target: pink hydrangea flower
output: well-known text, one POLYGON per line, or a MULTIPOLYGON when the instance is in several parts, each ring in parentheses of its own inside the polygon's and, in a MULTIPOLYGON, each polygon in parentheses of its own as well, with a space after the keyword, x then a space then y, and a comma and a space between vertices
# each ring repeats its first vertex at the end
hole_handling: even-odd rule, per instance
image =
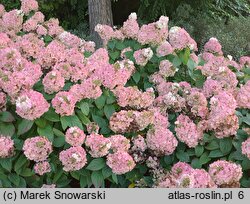
POLYGON ((245 66, 245 65, 250 67, 250 57, 248 56, 242 56, 240 59, 240 64, 242 67, 245 66))
POLYGON ((21 10, 26 14, 27 14, 31 11, 37 11, 38 9, 38 2, 35 0, 21 0, 21 10))
POLYGON ((177 146, 178 142, 171 131, 166 128, 153 128, 155 129, 150 129, 147 133, 146 141, 148 148, 154 151, 155 155, 169 155, 173 153, 177 146))
POLYGON ((41 93, 32 90, 28 90, 21 93, 21 95, 17 98, 16 103, 16 113, 23 118, 27 119, 28 120, 34 120, 41 117, 43 114, 49 110, 49 104, 45 99, 41 93))
POLYGON ((84 132, 84 131, 77 127, 71 127, 66 131, 65 140, 65 141, 71 145, 72 146, 81 146, 83 144, 86 137, 85 133, 84 132))
POLYGON ((93 122, 91 122, 86 125, 87 129, 87 132, 90 134, 94 133, 98 133, 100 128, 97 123, 93 122))
POLYGON ((125 107, 127 106, 138 109, 147 108, 153 104, 154 98, 154 93, 153 89, 147 89, 146 92, 143 92, 139 91, 137 87, 127 87, 119 86, 113 91, 115 95, 117 98, 118 103, 121 107, 125 107))
POLYGON ((110 139, 106 138, 102 135, 96 134, 97 133, 92 133, 92 134, 86 137, 85 145, 89 148, 89 152, 91 155, 91 156, 95 158, 102 157, 108 154, 109 152, 110 147, 111 149, 111 144, 110 139))
POLYGON ((59 155, 59 159, 62 163, 64 167, 63 166, 63 170, 68 172, 71 171, 75 171, 79 170, 85 166, 87 162, 86 153, 84 149, 82 147, 78 146, 76 147, 72 147, 66 150, 61 151, 59 155))
POLYGON ((246 155, 250 160, 250 138, 247 139, 247 140, 242 143, 242 154, 246 155))
POLYGON ((120 135, 113 135, 109 138, 111 143, 111 149, 114 151, 112 152, 123 151, 127 152, 129 150, 130 146, 130 140, 125 137, 126 136, 120 135))
POLYGON ((132 157, 126 152, 122 151, 118 151, 113 154, 109 154, 107 157, 107 165, 111 168, 113 173, 120 175, 120 174, 124 174, 132 170, 135 166, 136 165, 132 157))
POLYGON ((208 42, 204 45, 204 50, 205 52, 209 52, 215 54, 223 55, 221 43, 220 45, 219 41, 215 38, 210 38, 208 42))
POLYGON ((238 106, 238 107, 243 108, 245 108, 250 109, 250 81, 246 81, 248 82, 244 85, 242 86, 241 87, 237 94, 236 99, 238 106))
POLYGON ((160 57, 166 56, 173 53, 173 51, 174 51, 172 47, 168 41, 165 41, 159 45, 156 50, 157 56, 160 57))
POLYGON ((238 183, 242 176, 242 170, 241 166, 235 163, 227 161, 222 160, 218 160, 209 165, 209 173, 216 185, 221 186, 225 185, 229 186, 235 183, 238 183))
POLYGON ((0 135, 0 158, 5 158, 13 156, 14 152, 14 142, 11 138, 6 136, 0 135))
POLYGON ((189 117, 182 114, 180 115, 179 115, 176 122, 175 123, 176 127, 175 128, 177 138, 181 141, 185 143, 191 148, 197 146, 199 141, 203 135, 199 133, 199 132, 196 125, 195 124, 189 117))
POLYGON ((192 50, 197 51, 197 45, 196 43, 190 36, 186 31, 185 29, 178 27, 172 27, 169 32, 169 41, 173 48, 173 49, 177 50, 181 50, 187 47, 191 48, 189 49, 192 50))
POLYGON ((47 73, 45 77, 44 77, 42 82, 43 82, 45 92, 49 94, 60 91, 64 86, 65 84, 65 80, 64 78, 59 71, 52 71, 48 73, 47 73))
POLYGON ((143 137, 140 135, 137 136, 132 139, 133 144, 132 149, 134 151, 139 151, 143 152, 147 149, 147 145, 145 140, 144 137, 143 137))
POLYGON ((137 22, 137 17, 136 13, 131 13, 128 18, 128 20, 123 23, 123 27, 121 29, 122 33, 127 37, 125 38, 131 38, 136 39, 139 31, 139 26, 137 22))
POLYGON ((55 97, 54 97, 52 101, 52 105, 55 109, 56 113, 60 114, 62 116, 69 116, 74 114, 74 111, 75 105, 77 101, 73 94, 69 93, 71 92, 62 91, 58 93, 57 93, 55 97))
POLYGON ((5 8, 1 3, 0 5, 0 17, 2 17, 5 12, 5 8))
POLYGON ((24 154, 29 160, 33 160, 37 162, 41 161, 45 161, 48 157, 49 155, 52 151, 52 144, 46 137, 38 136, 37 137, 29 138, 25 140, 23 147, 24 154))
POLYGON ((7 101, 6 94, 2 92, 0 92, 0 112, 5 110, 7 101))
POLYGON ((153 50, 152 52, 151 48, 143 48, 145 49, 141 49, 134 52, 134 56, 136 63, 137 64, 141 66, 145 66, 152 57, 153 55, 153 50))
POLYGON ((45 174, 45 173, 49 173, 51 170, 51 168, 49 162, 45 161, 41 161, 43 162, 39 162, 35 164, 34 169, 35 173, 41 176, 45 174))
POLYGON ((178 70, 178 69, 174 67, 174 66, 170 61, 166 60, 162 60, 160 63, 159 68, 159 74, 163 76, 164 78, 169 77, 171 77, 175 75, 175 74, 178 70))

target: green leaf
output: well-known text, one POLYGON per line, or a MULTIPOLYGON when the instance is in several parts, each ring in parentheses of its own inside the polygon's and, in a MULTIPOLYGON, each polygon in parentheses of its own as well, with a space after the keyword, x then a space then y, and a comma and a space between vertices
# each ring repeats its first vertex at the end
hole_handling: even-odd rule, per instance
POLYGON ((113 41, 109 41, 107 45, 108 47, 109 48, 113 50, 115 47, 115 41, 111 40, 113 41))
POLYGON ((219 145, 217 141, 216 140, 212 140, 205 148, 209 150, 214 150, 219 149, 219 145))
POLYGON ((39 127, 38 126, 37 131, 40 136, 44 136, 50 140, 52 143, 54 139, 54 137, 53 128, 49 125, 48 124, 45 128, 41 128, 39 127))
POLYGON ((70 174, 71 176, 77 180, 81 179, 80 178, 80 176, 79 172, 75 171, 71 171, 70 174))
POLYGON ((103 186, 104 182, 104 179, 102 174, 101 171, 93 171, 91 175, 91 180, 95 188, 97 188, 103 186))
POLYGON ((243 160, 241 165, 243 170, 246 171, 244 170, 249 170, 250 168, 250 160, 247 158, 243 160))
POLYGON ((8 175, 8 177, 11 182, 12 183, 16 186, 18 186, 20 182, 20 178, 17 174, 13 173, 12 173, 8 175))
POLYGON ((204 147, 200 145, 199 145, 195 147, 195 154, 198 158, 199 157, 203 154, 204 150, 204 147))
POLYGON ((56 137, 58 138, 54 138, 53 145, 54 146, 58 148, 64 146, 65 142, 65 138, 63 137, 56 137))
POLYGON ((96 122, 100 128, 105 128, 107 125, 107 121, 101 117, 96 115, 92 115, 92 117, 95 123, 96 122))
POLYGON ((91 122, 88 117, 84 115, 81 111, 76 111, 77 115, 83 124, 86 125, 90 123, 91 122))
POLYGON ((27 158, 22 154, 21 154, 17 161, 16 161, 14 166, 14 170, 17 174, 21 174, 20 173, 23 169, 24 168, 20 168, 28 161, 27 158))
POLYGON ((80 187, 83 188, 84 188, 88 185, 87 178, 86 176, 80 176, 80 187))
POLYGON ((13 124, 11 123, 4 123, 0 122, 0 135, 9 136, 13 136, 15 132, 15 128, 13 124))
POLYGON ((115 183, 118 184, 118 179, 116 174, 112 173, 112 178, 115 183))
POLYGON ((132 76, 132 77, 136 84, 138 84, 138 83, 140 80, 141 76, 139 72, 137 70, 132 76))
POLYGON ((202 166, 198 158, 194 158, 191 163, 191 166, 194 168, 201 168, 202 166))
POLYGON ((64 138, 65 137, 64 133, 59 130, 55 128, 53 128, 53 132, 55 136, 59 137, 63 137, 64 138))
POLYGON ((96 158, 98 159, 93 159, 90 163, 86 168, 87 169, 93 171, 97 171, 101 169, 105 166, 105 160, 102 158, 96 158))
POLYGON ((188 153, 187 153, 183 151, 180 151, 176 153, 177 158, 182 162, 189 162, 190 159, 188 153))
POLYGON ((23 168, 20 174, 21 176, 25 177, 29 177, 34 175, 34 174, 31 169, 27 168, 24 169, 23 168))
POLYGON ((23 119, 18 125, 18 128, 17 135, 21 135, 29 131, 33 125, 34 123, 34 121, 27 120, 23 119))
POLYGON ((102 174, 104 178, 105 179, 111 176, 112 175, 112 171, 111 168, 107 167, 109 166, 104 166, 106 167, 102 168, 102 174))
POLYGON ((117 42, 115 48, 116 46, 116 49, 120 50, 120 51, 124 49, 125 47, 124 43, 122 42, 117 42))
POLYGON ((88 103, 84 102, 81 102, 80 104, 80 108, 83 114, 87 116, 88 115, 90 110, 89 111, 89 107, 88 103))
POLYGON ((58 114, 56 113, 55 112, 53 108, 50 108, 49 111, 46 112, 43 116, 43 117, 49 121, 54 122, 59 122, 60 120, 60 118, 58 114))
POLYGON ((114 52, 110 52, 109 54, 111 58, 111 59, 116 60, 118 57, 119 59, 120 53, 121 52, 116 51, 114 52))
POLYGON ((105 105, 104 108, 104 112, 106 117, 109 119, 115 111, 116 111, 114 106, 112 105, 105 105))
POLYGON ((4 158, 6 159, 0 159, 0 163, 3 168, 10 172, 12 168, 12 159, 8 158, 4 158))
POLYGON ((226 154, 230 152, 232 148, 232 139, 230 138, 224 138, 220 140, 220 144, 218 145, 220 145, 220 149, 223 154, 226 154))
POLYGON ((242 120, 243 122, 250 126, 250 117, 243 117, 242 120))
POLYGON ((210 158, 217 158, 222 157, 225 155, 219 150, 214 150, 210 152, 209 155, 210 158))
POLYGON ((104 107, 106 100, 106 96, 102 95, 100 97, 95 100, 95 103, 98 109, 102 109, 104 107))
POLYGON ((211 160, 208 156, 208 152, 204 152, 199 159, 199 163, 202 165, 206 164, 207 163, 211 160))
POLYGON ((183 50, 180 54, 180 57, 184 65, 187 65, 188 59, 189 61, 190 54, 190 50, 191 49, 187 48, 186 48, 183 53, 183 50))
POLYGON ((181 65, 182 63, 181 59, 177 56, 176 56, 173 61, 174 68, 175 67, 177 67, 181 65))
POLYGON ((14 116, 9 112, 5 111, 3 112, 1 112, 0 115, 0 120, 3 122, 7 122, 7 123, 15 121, 15 120, 14 116))
POLYGON ((82 123, 81 122, 77 116, 75 115, 71 115, 73 116, 64 116, 60 118, 63 130, 66 130, 67 127, 72 127, 76 126, 80 128, 81 129, 83 129, 82 123))
POLYGON ((35 123, 38 127, 42 128, 46 127, 47 123, 47 121, 43 118, 39 118, 35 120, 35 123))

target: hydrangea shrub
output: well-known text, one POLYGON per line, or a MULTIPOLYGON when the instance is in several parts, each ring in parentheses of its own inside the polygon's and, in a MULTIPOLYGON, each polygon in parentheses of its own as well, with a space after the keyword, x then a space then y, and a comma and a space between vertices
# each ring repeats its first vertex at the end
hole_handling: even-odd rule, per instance
POLYGON ((168 187, 199 188, 250 187, 250 138, 250 56, 242 56, 239 62, 234 61, 232 56, 223 56, 222 48, 217 39, 211 38, 206 44, 202 53, 198 52, 196 43, 184 29, 179 27, 168 28, 168 17, 162 16, 158 21, 139 27, 136 14, 132 13, 120 29, 114 29, 105 25, 97 25, 96 30, 103 40, 105 47, 96 50, 93 42, 88 42, 64 30, 57 19, 44 20, 44 16, 39 10, 36 0, 21 0, 21 8, 6 13, 3 4, 0 7, 0 187, 168 187))

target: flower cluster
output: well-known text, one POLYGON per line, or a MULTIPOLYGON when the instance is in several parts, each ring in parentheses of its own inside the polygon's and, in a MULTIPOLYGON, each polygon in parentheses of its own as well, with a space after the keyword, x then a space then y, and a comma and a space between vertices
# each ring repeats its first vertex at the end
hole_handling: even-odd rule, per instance
POLYGON ((87 136, 85 144, 88 149, 89 147, 89 153, 90 153, 92 157, 96 158, 98 157, 102 157, 108 154, 111 147, 111 143, 109 138, 106 138, 102 135, 94 133, 91 133, 93 134, 87 136))
POLYGON ((31 90, 27 91, 25 91, 20 94, 16 101, 16 113, 22 117, 28 120, 33 120, 39 118, 46 112, 49 110, 49 103, 46 101, 41 93, 31 90))
POLYGON ((242 143, 242 154, 246 155, 250 160, 250 138, 247 139, 247 140, 242 143))
POLYGON ((51 170, 51 168, 49 162, 45 161, 41 161, 43 162, 39 162, 35 164, 34 169, 35 173, 41 176, 45 174, 45 173, 49 173, 51 170))
POLYGON ((107 164, 112 170, 112 172, 119 175, 120 174, 124 174, 130 171, 135 167, 135 163, 133 159, 127 152, 123 151, 118 151, 112 154, 109 154, 107 157, 107 164))
POLYGON ((44 161, 48 158, 49 154, 51 154, 52 150, 52 143, 45 137, 40 136, 36 136, 36 137, 29 138, 25 140, 23 147, 24 154, 29 160, 33 160, 37 162, 44 161))
POLYGON ((217 185, 223 187, 231 187, 229 186, 235 187, 239 187, 239 180, 241 179, 242 175, 242 169, 240 165, 230 162, 222 160, 219 160, 209 165, 209 173, 212 178, 217 185))
POLYGON ((158 184, 157 187, 166 188, 216 188, 217 186, 210 175, 203 169, 193 169, 189 164, 181 162, 178 162, 172 167, 171 172, 167 174, 162 178, 161 179, 158 184))
POLYGON ((6 136, 0 135, 0 158, 5 158, 13 156, 14 152, 14 142, 11 138, 6 136))
POLYGON ((84 131, 77 127, 71 127, 66 131, 65 140, 65 141, 71 145, 72 146, 80 146, 84 143, 86 135, 85 136, 84 131))
POLYGON ((61 151, 59 155, 59 159, 62 163, 64 167, 63 168, 64 171, 74 171, 79 170, 85 166, 87 162, 86 153, 86 152, 82 147, 78 146, 74 147, 72 147, 66 150, 61 151))

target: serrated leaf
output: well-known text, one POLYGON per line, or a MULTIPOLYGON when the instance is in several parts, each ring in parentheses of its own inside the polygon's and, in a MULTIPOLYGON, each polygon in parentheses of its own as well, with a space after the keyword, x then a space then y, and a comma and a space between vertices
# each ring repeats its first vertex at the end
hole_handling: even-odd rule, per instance
POLYGON ((48 124, 45 128, 41 128, 39 127, 38 126, 37 131, 40 136, 43 136, 47 138, 52 142, 53 142, 54 138, 53 128, 49 125, 48 124))
POLYGON ((209 150, 214 150, 219 149, 219 145, 217 141, 216 140, 212 140, 207 146, 204 147, 209 150))
POLYGON ((83 188, 84 188, 88 185, 87 178, 86 176, 80 176, 80 187, 83 188))
POLYGON ((75 115, 71 115, 73 116, 64 116, 60 118, 60 119, 62 126, 63 130, 66 130, 67 127, 72 127, 76 126, 80 128, 81 129, 83 129, 82 123, 81 122, 77 116, 75 115))
POLYGON ((60 120, 60 118, 58 114, 56 113, 55 112, 53 108, 51 108, 42 116, 49 121, 54 122, 59 122, 60 120))
POLYGON ((177 158, 182 162, 189 162, 190 158, 188 154, 186 152, 180 151, 176 153, 177 158))
POLYGON ((106 165, 103 169, 102 167, 102 172, 104 179, 105 179, 111 176, 112 174, 112 169, 107 166, 106 165))
POLYGON ((91 180, 95 188, 97 188, 103 186, 104 182, 104 179, 102 175, 101 171, 93 171, 91 175, 91 180))
POLYGON ((90 123, 91 122, 88 117, 84 115, 81 111, 76 111, 76 113, 79 118, 84 125, 86 125, 90 123))
POLYGON ((89 107, 88 103, 84 102, 83 102, 81 103, 80 104, 80 108, 83 114, 87 116, 89 113, 89 107))
POLYGON ((47 121, 43 118, 39 118, 35 120, 35 123, 38 127, 42 128, 46 127, 47 121))
POLYGON ((199 159, 199 162, 202 166, 203 165, 207 163, 211 160, 208 156, 208 153, 206 152, 204 152, 199 159))
POLYGON ((107 126, 107 121, 101 117, 96 115, 92 115, 93 121, 97 123, 100 128, 103 128, 107 126))
POLYGON ((17 174, 13 173, 12 173, 8 175, 8 177, 11 182, 12 183, 16 186, 18 186, 20 182, 20 178, 17 174))
POLYGON ((204 147, 200 145, 199 145, 195 147, 195 154, 198 158, 199 157, 203 154, 204 150, 204 147))
POLYGON ((34 174, 31 169, 27 168, 24 169, 23 168, 20 174, 21 176, 25 177, 29 177, 34 175, 34 174))
POLYGON ((132 76, 133 80, 137 83, 136 84, 140 81, 141 76, 139 72, 137 70, 132 76))
POLYGON ((0 163, 3 168, 10 172, 12 168, 12 160, 10 158, 6 158, 4 159, 0 159, 0 163))
POLYGON ((208 156, 211 158, 217 158, 222 157, 225 155, 219 150, 214 150, 210 152, 208 156))
POLYGON ((22 170, 22 168, 21 167, 28 161, 26 157, 25 157, 22 153, 16 162, 15 161, 14 169, 17 174, 19 174, 22 170))
POLYGON ((30 121, 30 120, 23 119, 18 125, 18 128, 17 135, 21 135, 29 131, 32 127, 34 123, 34 121, 30 121))
POLYGON ((106 96, 102 95, 100 97, 95 100, 95 103, 98 109, 102 109, 104 107, 106 100, 106 96))
POLYGON ((90 163, 86 168, 87 169, 93 171, 97 171, 102 169, 105 165, 105 160, 102 158, 96 158, 98 159, 93 159, 90 163))
POLYGON ((231 150, 233 145, 232 144, 232 139, 230 138, 224 138, 220 140, 220 144, 218 145, 220 145, 220 149, 223 154, 229 153, 231 150))
POLYGON ((111 58, 111 59, 115 60, 120 56, 120 52, 116 51, 114 52, 110 52, 109 54, 111 58))
POLYGON ((13 136, 15 132, 15 128, 13 124, 11 123, 4 123, 0 122, 0 135, 9 136, 13 136))
POLYGON ((116 174, 112 173, 112 178, 115 183, 118 184, 118 179, 116 174))
POLYGON ((109 119, 116 110, 115 109, 113 105, 105 105, 104 108, 104 112, 106 117, 109 119))
POLYGON ((9 112, 5 111, 4 111, 0 113, 0 120, 3 122, 7 122, 7 123, 15 121, 15 119, 13 115, 9 112))
POLYGON ((55 136, 59 137, 63 137, 64 139, 65 136, 63 132, 55 128, 53 128, 53 132, 55 136))

